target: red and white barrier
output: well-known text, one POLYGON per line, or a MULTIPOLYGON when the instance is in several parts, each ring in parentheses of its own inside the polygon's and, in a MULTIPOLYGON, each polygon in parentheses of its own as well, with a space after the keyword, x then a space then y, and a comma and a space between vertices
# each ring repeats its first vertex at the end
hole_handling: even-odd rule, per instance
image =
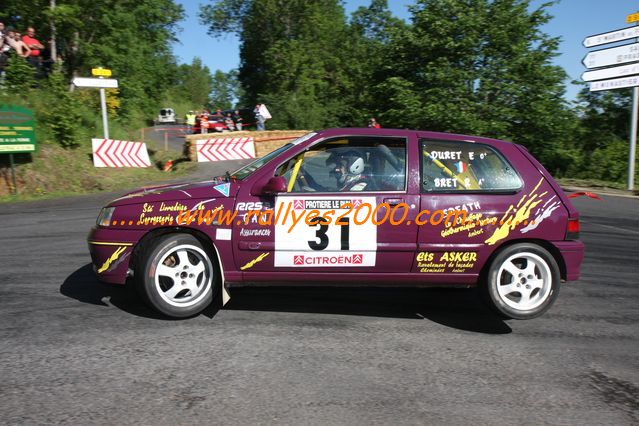
POLYGON ((92 139, 93 161, 95 167, 147 167, 151 166, 150 161, 145 143, 118 140, 104 139, 92 139))
POLYGON ((227 138, 221 138, 202 140, 196 140, 197 162, 206 162, 232 160, 245 159, 252 159, 256 157, 255 150, 254 141, 252 137, 231 137, 227 138))

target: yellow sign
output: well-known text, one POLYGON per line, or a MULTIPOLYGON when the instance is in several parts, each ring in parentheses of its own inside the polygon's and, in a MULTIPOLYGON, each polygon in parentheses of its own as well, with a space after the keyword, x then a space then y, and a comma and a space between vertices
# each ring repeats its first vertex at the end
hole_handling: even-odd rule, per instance
POLYGON ((639 12, 633 14, 627 15, 626 20, 627 23, 639 22, 639 12))
POLYGON ((112 75, 112 71, 109 69, 97 68, 93 68, 92 71, 92 75, 94 76, 109 77, 112 75))

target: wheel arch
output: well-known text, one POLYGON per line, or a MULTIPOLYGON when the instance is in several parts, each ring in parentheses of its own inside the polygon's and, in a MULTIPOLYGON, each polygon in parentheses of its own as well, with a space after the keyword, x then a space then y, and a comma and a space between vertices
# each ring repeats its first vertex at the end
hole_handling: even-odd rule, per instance
POLYGON ((172 234, 189 234, 196 238, 204 247, 206 252, 212 256, 211 261, 217 264, 221 280, 220 284, 222 296, 222 302, 224 306, 230 299, 230 295, 225 287, 225 275, 224 270, 218 250, 211 238, 205 233, 194 228, 176 226, 178 227, 162 227, 153 229, 146 233, 142 237, 134 247, 129 267, 135 272, 137 264, 145 250, 151 243, 154 240, 162 236, 172 234))

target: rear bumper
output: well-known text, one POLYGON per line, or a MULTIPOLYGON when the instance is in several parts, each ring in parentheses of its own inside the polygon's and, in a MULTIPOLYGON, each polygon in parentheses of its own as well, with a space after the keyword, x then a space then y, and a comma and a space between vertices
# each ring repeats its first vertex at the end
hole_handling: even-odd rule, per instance
POLYGON ((579 279, 580 273, 580 267, 584 257, 585 247, 581 241, 562 241, 558 242, 553 242, 553 244, 559 251, 563 258, 566 270, 566 281, 574 281, 579 279))

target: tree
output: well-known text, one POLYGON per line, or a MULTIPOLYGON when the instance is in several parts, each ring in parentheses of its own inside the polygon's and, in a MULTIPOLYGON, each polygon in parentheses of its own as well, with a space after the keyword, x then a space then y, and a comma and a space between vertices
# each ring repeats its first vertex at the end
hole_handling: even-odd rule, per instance
POLYGON ((529 13, 530 0, 419 0, 411 7, 412 25, 405 31, 396 32, 387 50, 385 73, 378 81, 376 97, 384 122, 395 126, 475 134, 508 139, 525 145, 552 170, 565 170, 570 156, 557 155, 571 138, 575 118, 563 100, 565 72, 550 62, 556 54, 559 40, 541 32, 541 26, 552 18, 546 11, 548 3, 529 13))
POLYGON ((218 69, 214 74, 213 79, 210 100, 211 107, 216 109, 219 108, 224 110, 233 108, 237 101, 242 96, 238 79, 238 74, 237 70, 232 70, 226 73, 218 69))
POLYGON ((630 133, 631 89, 623 89, 607 91, 591 92, 585 87, 578 93, 576 110, 579 116, 579 129, 574 140, 574 146, 580 153, 581 159, 570 172, 573 176, 592 179, 597 179, 620 182, 627 178, 628 144, 630 133))
POLYGON ((268 105, 274 117, 270 124, 274 128, 311 128, 337 125, 347 109, 342 99, 350 84, 344 65, 349 53, 344 48, 349 34, 343 8, 338 0, 315 0, 311 2, 302 0, 263 0, 259 1, 221 0, 201 8, 200 20, 209 25, 209 33, 215 36, 230 32, 236 32, 241 38, 239 80, 244 91, 242 103, 246 105, 262 102, 268 105))
POLYGON ((199 107, 204 107, 208 102, 210 92, 211 94, 213 80, 209 68, 203 65, 202 61, 199 57, 195 57, 190 64, 183 64, 178 67, 177 72, 177 90, 182 98, 199 107))

